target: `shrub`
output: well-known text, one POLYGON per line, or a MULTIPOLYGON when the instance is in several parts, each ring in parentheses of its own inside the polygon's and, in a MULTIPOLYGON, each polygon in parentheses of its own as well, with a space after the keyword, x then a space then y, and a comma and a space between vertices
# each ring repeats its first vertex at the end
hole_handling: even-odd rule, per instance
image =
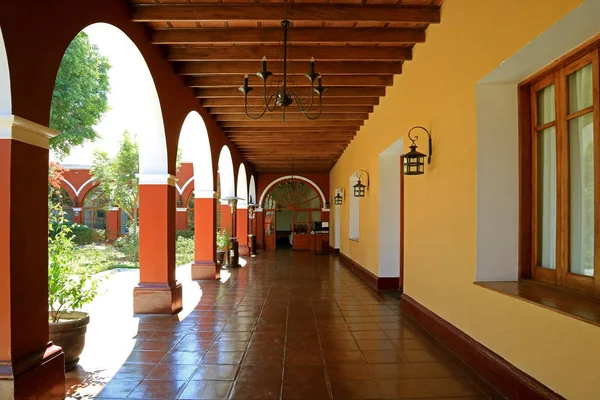
POLYGON ((226 247, 229 241, 229 235, 226 230, 221 230, 223 231, 217 231, 216 234, 216 241, 217 249, 220 250, 225 250, 226 247))
POLYGON ((65 224, 64 215, 61 205, 57 205, 52 208, 57 212, 50 215, 49 229, 48 248, 49 261, 48 274, 48 297, 51 322, 58 322, 63 314, 80 308, 94 299, 98 293, 98 286, 99 280, 93 275, 95 268, 86 268, 77 275, 77 267, 75 261, 76 248, 73 240, 71 228, 65 224))
POLYGON ((176 266, 180 266, 194 261, 194 239, 181 236, 178 236, 176 242, 176 266))
POLYGON ((139 238, 137 233, 132 233, 120 237, 113 242, 113 246, 118 249, 126 256, 128 261, 135 262, 139 262, 139 238))
POLYGON ((176 231, 176 238, 182 237, 185 238, 194 238, 194 231, 192 230, 180 230, 176 231))

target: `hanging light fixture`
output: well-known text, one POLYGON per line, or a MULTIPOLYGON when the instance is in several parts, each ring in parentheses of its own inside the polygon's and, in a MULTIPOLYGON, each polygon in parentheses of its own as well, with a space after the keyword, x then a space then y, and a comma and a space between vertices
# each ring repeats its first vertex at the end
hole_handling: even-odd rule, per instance
POLYGON ((364 170, 360 170, 356 172, 356 176, 358 179, 358 183, 353 186, 354 190, 354 197, 358 197, 360 198, 365 197, 366 191, 368 187, 370 179, 369 176, 368 172, 364 170), (364 172, 367 176, 367 185, 362 184, 361 179, 362 173, 364 172))
POLYGON ((426 155, 417 151, 417 146, 415 142, 418 138, 418 136, 414 136, 414 139, 411 135, 411 132, 416 129, 421 129, 425 131, 428 135, 429 140, 428 142, 429 146, 428 161, 428 166, 431 162, 432 150, 432 142, 430 132, 425 128, 421 126, 415 126, 408 131, 408 136, 412 143, 409 147, 410 151, 403 155, 404 163, 404 175, 420 175, 424 174, 424 160, 426 155))
POLYGON ((342 205, 343 201, 344 188, 342 186, 338 186, 336 189, 336 194, 334 197, 334 204, 337 205, 342 205))
POLYGON ((248 75, 246 74, 244 78, 244 85, 238 89, 244 94, 244 110, 246 115, 251 119, 260 119, 267 111, 271 112, 275 111, 276 107, 281 107, 282 117, 282 122, 285 122, 285 118, 286 108, 294 104, 297 108, 307 119, 312 120, 319 118, 322 112, 322 95, 326 88, 322 86, 321 74, 315 71, 315 60, 311 57, 310 66, 310 70, 305 76, 310 82, 310 99, 302 99, 295 89, 295 75, 293 69, 293 65, 288 58, 288 48, 290 22, 287 18, 287 0, 284 1, 284 19, 280 22, 283 29, 283 36, 282 40, 283 54, 281 74, 276 86, 275 91, 270 91, 272 83, 267 89, 267 80, 274 74, 267 70, 267 61, 265 55, 262 60, 262 70, 255 74, 263 81, 263 102, 260 106, 260 111, 255 115, 251 115, 248 109, 248 93, 254 89, 248 85, 248 75), (292 70, 290 75, 292 82, 292 89, 288 89, 288 62, 292 70), (315 102, 315 92, 318 96, 318 106, 315 102), (309 115, 312 111, 317 112, 313 115, 309 115), (314 85, 316 80, 317 86, 314 85))

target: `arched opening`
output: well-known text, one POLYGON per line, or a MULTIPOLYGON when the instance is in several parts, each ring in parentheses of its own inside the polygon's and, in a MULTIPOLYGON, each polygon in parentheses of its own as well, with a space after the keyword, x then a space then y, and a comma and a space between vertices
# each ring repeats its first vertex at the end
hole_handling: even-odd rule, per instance
POLYGON ((9 68, 7 56, 2 33, 2 31, 0 28, 0 116, 10 116, 12 113, 11 97, 10 80, 9 68))
POLYGON ((106 209, 110 206, 110 202, 104 191, 98 186, 96 186, 88 192, 83 200, 82 204, 83 220, 84 224, 93 229, 106 229, 106 209))
POLYGON ((235 197, 235 191, 234 170, 232 157, 229 148, 225 145, 221 150, 218 163, 218 169, 220 180, 220 192, 221 198, 231 197, 235 197))
POLYGON ((312 182, 305 178, 292 176, 272 182, 267 188, 261 197, 261 203, 263 210, 264 243, 266 249, 290 249, 301 250, 314 249, 315 244, 314 231, 320 229, 324 202, 321 190, 312 182))
POLYGON ((237 179, 237 187, 236 196, 244 200, 239 200, 238 206, 247 206, 248 202, 248 184, 246 171, 245 166, 242 162, 239 167, 237 179))
POLYGON ((256 185, 254 176, 253 174, 250 178, 248 194, 249 195, 248 199, 253 203, 256 203, 258 200, 256 194, 256 185))

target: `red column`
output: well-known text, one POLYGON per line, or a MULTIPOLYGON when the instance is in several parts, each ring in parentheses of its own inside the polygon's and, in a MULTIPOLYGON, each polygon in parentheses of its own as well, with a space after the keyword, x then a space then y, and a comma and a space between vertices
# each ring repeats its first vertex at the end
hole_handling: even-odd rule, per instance
POLYGON ((188 228, 188 212, 187 208, 179 208, 179 206, 176 210, 176 230, 187 230, 188 228))
POLYGON ((73 207, 73 223, 82 224, 84 223, 83 211, 81 207, 73 207))
POLYGON ((220 206, 221 216, 221 230, 226 230, 231 238, 233 230, 232 225, 232 218, 231 209, 229 205, 225 202, 225 204, 221 204, 220 206))
POLYGON ((255 225, 255 229, 254 233, 257 237, 257 248, 265 249, 264 242, 264 225, 263 227, 264 216, 263 209, 258 207, 255 211, 255 219, 254 217, 255 225))
POLYGON ((248 212, 247 205, 243 205, 237 207, 236 224, 236 233, 238 238, 239 248, 239 255, 244 256, 249 256, 248 237, 248 212))
POLYGON ((50 129, 15 116, 1 116, 0 121, 0 398, 9 400, 30 398, 63 399, 65 392, 64 357, 62 349, 49 342, 48 311, 48 208, 47 199, 49 153, 47 140, 58 133, 50 129))
POLYGON ((139 224, 140 270, 140 282, 134 289, 134 313, 174 313, 180 311, 182 307, 182 286, 175 279, 175 177, 171 175, 140 175, 139 194, 140 211, 139 224))
POLYGON ((116 240, 119 236, 120 230, 120 217, 121 211, 118 207, 109 208, 107 212, 106 223, 106 238, 108 241, 112 241, 116 240))
POLYGON ((195 261, 192 265, 191 273, 193 280, 209 280, 220 279, 220 269, 216 263, 216 200, 214 197, 214 192, 203 192, 195 191, 194 208, 194 219, 195 261))

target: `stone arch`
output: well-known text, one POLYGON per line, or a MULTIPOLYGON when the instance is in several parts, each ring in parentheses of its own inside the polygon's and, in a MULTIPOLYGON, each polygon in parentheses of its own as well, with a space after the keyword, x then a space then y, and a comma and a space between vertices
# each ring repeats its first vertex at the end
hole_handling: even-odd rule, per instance
MULTIPOLYGON (((192 160, 193 168, 193 177, 195 197, 211 197, 214 190, 212 159, 209 136, 204 122, 200 114, 195 111, 191 111, 186 117, 182 126, 179 138, 179 146, 185 149, 189 145, 193 150, 192 160)), ((182 193, 186 188, 182 187, 182 193)))
POLYGON ((221 198, 231 197, 235 197, 235 186, 234 171, 233 162, 232 158, 231 153, 227 145, 224 145, 221 150, 219 157, 218 165, 220 180, 221 198))
POLYGON ((0 30, 0 116, 8 116, 12 114, 11 92, 10 79, 8 60, 1 29, 0 30))
POLYGON ((122 59, 123 53, 127 53, 127 62, 113 64, 113 69, 120 68, 120 76, 119 92, 111 94, 116 98, 130 105, 127 112, 127 119, 136 119, 136 131, 132 133, 137 135, 139 150, 139 173, 141 177, 140 182, 144 182, 144 175, 168 175, 167 143, 160 101, 152 75, 142 54, 135 43, 120 29, 111 24, 103 23, 94 23, 81 30, 87 33, 100 30, 103 37, 108 38, 114 42, 118 41, 126 48, 126 52, 120 47, 113 50, 108 46, 102 49, 103 54, 108 56, 113 61, 122 59), (111 56, 111 51, 115 52, 111 56))
POLYGON ((280 182, 285 181, 290 179, 294 179, 306 182, 313 186, 318 193, 321 200, 321 204, 323 205, 327 202, 323 192, 319 186, 313 181, 305 177, 297 175, 292 176, 291 174, 287 176, 283 176, 272 181, 264 190, 261 195, 258 205, 262 208, 264 201, 265 197, 273 187, 280 182))
POLYGON ((241 162, 240 164, 237 177, 237 187, 236 196, 244 200, 239 200, 239 206, 246 206, 248 203, 248 183, 245 165, 241 162))

